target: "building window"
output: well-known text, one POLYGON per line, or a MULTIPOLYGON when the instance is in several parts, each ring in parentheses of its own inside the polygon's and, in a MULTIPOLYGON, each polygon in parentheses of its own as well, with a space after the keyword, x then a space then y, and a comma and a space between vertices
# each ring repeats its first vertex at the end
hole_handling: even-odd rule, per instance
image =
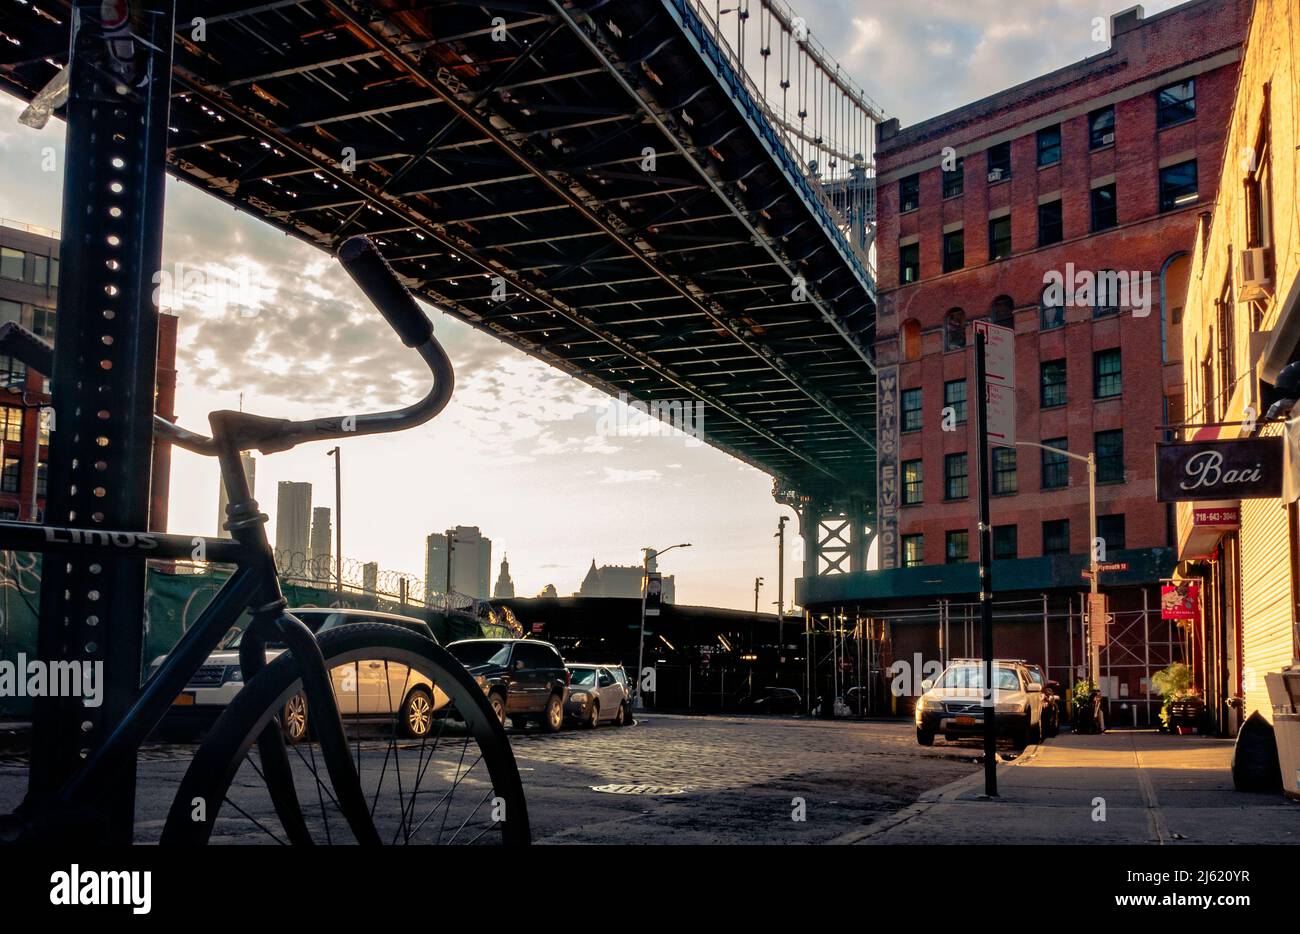
POLYGON ((944 487, 946 500, 965 499, 968 495, 968 455, 965 452, 945 455, 945 465, 944 487))
POLYGON ((1061 132, 1060 125, 1042 129, 1037 132, 1037 166, 1043 167, 1058 163, 1061 159, 1061 132))
POLYGON ((991 451, 992 459, 992 493, 1001 495, 1006 494, 1013 494, 1017 492, 1016 453, 1014 448, 1002 447, 993 447, 991 451))
POLYGON ((0 252, 0 278, 12 279, 22 281, 24 274, 25 252, 7 247, 1 247, 0 252))
POLYGON ((945 314, 945 351, 961 349, 966 347, 966 340, 965 315, 963 310, 959 308, 952 308, 945 314))
POLYGON ((26 384, 26 367, 24 363, 7 355, 0 355, 0 387, 20 389, 26 384))
MULTIPOLYGON (((1064 488, 1069 484, 1069 460, 1065 455, 1048 450, 1041 450, 1041 486, 1044 490, 1064 488)), ((1042 443, 1047 447, 1062 451, 1067 451, 1067 439, 1063 438, 1046 439, 1042 443)))
POLYGON ((55 327, 55 310, 29 305, 23 308, 24 325, 37 335, 53 341, 55 327))
POLYGON ((1108 106, 1091 112, 1088 117, 1089 135, 1089 145, 1092 150, 1115 144, 1115 114, 1113 106, 1108 106))
POLYGON ((915 319, 909 319, 903 323, 900 330, 901 347, 904 360, 915 360, 920 358, 922 350, 922 333, 920 323, 915 319))
POLYGON ((942 269, 945 273, 961 269, 964 265, 964 230, 955 230, 943 234, 943 248, 942 269))
POLYGON ((1011 252, 1011 218, 1009 214, 989 221, 989 255, 990 261, 1000 260, 1009 256, 1011 252))
POLYGON ((966 379, 944 382, 944 408, 952 407, 957 425, 967 422, 967 393, 966 379))
POLYGON ((900 246, 899 250, 900 270, 900 284, 907 284, 916 282, 919 278, 920 272, 919 242, 900 246))
POLYGON ((923 463, 921 459, 903 461, 901 469, 903 483, 902 496, 902 505, 917 505, 923 503, 923 463))
POLYGON ((48 463, 43 460, 38 462, 35 480, 36 484, 36 495, 39 497, 45 497, 47 493, 48 473, 48 463))
POLYGON ((1195 115, 1195 80, 1190 78, 1188 80, 1164 87, 1156 91, 1157 105, 1157 127, 1161 129, 1193 119, 1195 115))
POLYGON ((991 146, 987 152, 988 162, 988 180, 990 184, 1006 180, 1011 177, 1011 162, 1010 141, 991 146))
POLYGON ((920 534, 902 535, 902 567, 917 567, 922 565, 924 561, 924 536, 920 534))
POLYGON ((1094 317, 1098 318, 1119 313, 1121 291, 1119 274, 1112 270, 1098 270, 1095 279, 1094 317))
POLYGON ((21 443, 22 435, 24 416, 24 410, 17 407, 5 406, 0 409, 0 438, 6 443, 21 443))
POLYGON ((1014 327, 1014 301, 1009 295, 999 295, 994 299, 990 311, 990 315, 994 323, 1010 327, 1014 327))
POLYGON ((1044 362, 1040 366, 1040 404, 1042 408, 1048 408, 1066 405, 1068 400, 1067 389, 1067 361, 1063 358, 1044 362))
POLYGON ((1091 231, 1096 232, 1115 227, 1117 223, 1116 187, 1114 183, 1100 186, 1091 189, 1090 199, 1091 215, 1091 231))
POLYGON ((1096 467, 1096 478, 1098 482, 1122 482, 1124 478, 1124 464, 1123 431, 1118 429, 1098 432, 1094 433, 1094 447, 1096 467))
POLYGON ((1125 516, 1120 514, 1098 516, 1096 521, 1097 537, 1102 539, 1107 553, 1125 549, 1125 516))
POLYGON ((959 563, 969 560, 969 530, 954 530, 945 532, 945 563, 959 563))
POLYGON ((1063 238, 1063 224, 1062 203, 1059 199, 1038 205, 1038 243, 1040 247, 1060 242, 1063 238))
POLYGON ((899 179, 899 213, 905 213, 915 210, 919 205, 919 174, 913 174, 899 179))
POLYGON ((1118 347, 1093 353, 1093 378, 1095 399, 1112 398, 1122 394, 1121 352, 1118 347))
POLYGON ((942 170, 942 197, 946 199, 962 195, 964 190, 964 157, 957 157, 952 171, 942 170))
POLYGON ((33 274, 32 281, 36 284, 45 286, 49 284, 49 274, 50 268, 49 257, 40 255, 33 255, 33 274))
POLYGON ((1049 304, 1047 297, 1047 291, 1045 288, 1040 298, 1040 329, 1045 331, 1062 327, 1066 324, 1064 306, 1059 304, 1049 304))
POLYGON ((1198 198, 1197 165, 1196 159, 1159 169, 1159 209, 1164 212, 1196 202, 1198 198))
POLYGON ((903 390, 901 394, 901 430, 906 432, 920 430, 923 426, 923 391, 920 387, 903 390))
POLYGON ((994 526, 992 530, 992 547, 994 559, 1014 559, 1018 557, 1017 525, 1013 524, 994 526))
POLYGON ((1069 521, 1065 519, 1046 521, 1042 523, 1043 546, 1042 553, 1046 555, 1069 554, 1070 549, 1069 530, 1069 521))
POLYGON ((21 458, 5 455, 3 463, 3 473, 0 477, 0 492, 16 494, 20 491, 20 483, 22 464, 21 458))
POLYGON ((12 322, 17 323, 21 323, 23 307, 20 303, 8 300, 0 300, 0 324, 12 322))

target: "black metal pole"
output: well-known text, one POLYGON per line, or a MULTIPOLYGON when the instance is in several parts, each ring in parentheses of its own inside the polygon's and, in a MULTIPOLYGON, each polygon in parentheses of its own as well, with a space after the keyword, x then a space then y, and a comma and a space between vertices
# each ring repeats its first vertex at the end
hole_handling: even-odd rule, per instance
MULTIPOLYGON (((51 433, 47 518, 52 523, 127 530, 148 529, 158 317, 154 288, 160 270, 174 2, 153 0, 118 7, 93 0, 78 0, 72 21, 57 336, 51 389, 58 430, 51 433)), ((84 707, 78 698, 43 698, 35 706, 28 807, 47 802, 83 759, 102 743, 130 707, 140 687, 146 571, 141 561, 122 558, 44 560, 37 651, 44 662, 74 662, 102 672, 103 705, 84 707)), ((136 758, 121 761, 96 788, 95 804, 103 826, 86 831, 112 844, 132 841, 136 758)))
POLYGON ((996 733, 993 658, 994 654, 991 572, 990 492, 989 488, 985 334, 976 330, 975 371, 977 430, 976 463, 978 486, 979 573, 984 697, 984 752, 985 794, 990 797, 997 797, 996 756, 996 733))

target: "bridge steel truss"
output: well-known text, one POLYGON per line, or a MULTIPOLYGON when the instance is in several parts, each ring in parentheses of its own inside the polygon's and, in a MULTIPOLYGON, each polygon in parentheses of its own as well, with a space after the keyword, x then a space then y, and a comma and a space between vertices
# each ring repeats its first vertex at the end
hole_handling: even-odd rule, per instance
MULTIPOLYGON (((178 2, 168 160, 171 173, 321 249, 333 251, 346 235, 368 233, 416 292, 455 316, 604 391, 648 403, 703 402, 705 440, 776 477, 778 485, 825 503, 856 499, 869 514, 874 502, 875 379, 871 353, 875 312, 870 267, 847 240, 766 117, 692 8, 679 0, 490 0, 486 3, 304 0, 182 2, 178 2)), ((34 0, 4 30, 0 86, 30 100, 67 57, 68 3, 34 0)))

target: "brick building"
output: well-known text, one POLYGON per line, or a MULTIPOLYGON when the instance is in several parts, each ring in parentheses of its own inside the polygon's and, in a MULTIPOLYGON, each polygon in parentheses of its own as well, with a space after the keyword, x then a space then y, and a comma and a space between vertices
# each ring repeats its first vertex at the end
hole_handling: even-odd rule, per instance
MULTIPOLYGON (((1102 665, 1103 687, 1116 698, 1143 698, 1138 720, 1150 715, 1145 679, 1179 652, 1173 631, 1150 632, 1159 604, 1158 580, 1173 568, 1173 516, 1155 497, 1152 453, 1158 426, 1180 420, 1182 388, 1179 324, 1197 218, 1214 199, 1250 0, 1197 0, 1145 19, 1139 7, 1112 16, 1110 45, 1096 55, 917 125, 880 124, 877 144, 879 312, 875 347, 879 372, 879 570, 803 582, 812 604, 885 620, 893 657, 941 658, 978 652, 977 511, 972 322, 986 319, 1014 328, 1016 438, 1080 453, 1097 452, 1099 536, 1106 541, 1107 560, 1129 566, 1103 579, 1116 619, 1102 665), (1045 290, 1055 275, 1065 282, 1064 295, 1045 290)), ((1053 678, 1072 682, 1084 660, 1080 611, 1089 538, 1087 466, 1033 447, 993 448, 991 462, 997 652, 1050 664, 1053 678)))
MULTIPOLYGON (((34 521, 44 506, 49 434, 40 412, 50 402, 48 378, 29 371, 21 362, 0 355, 0 437, 3 441, 3 470, 0 474, 0 518, 34 521)), ((3 220, 0 224, 0 324, 13 320, 52 342, 56 333, 60 242, 55 231, 3 220)), ((177 318, 163 313, 159 318, 156 410, 174 421, 177 318)), ((170 444, 155 446, 151 490, 150 529, 166 530, 170 472, 170 444)))

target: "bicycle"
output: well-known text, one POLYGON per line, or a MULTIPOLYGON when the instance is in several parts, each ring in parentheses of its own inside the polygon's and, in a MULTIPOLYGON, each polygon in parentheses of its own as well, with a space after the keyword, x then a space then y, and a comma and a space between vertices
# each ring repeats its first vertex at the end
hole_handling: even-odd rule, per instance
MULTIPOLYGON (((0 818, 0 841, 46 841, 58 835, 81 841, 95 833, 94 786, 122 757, 134 754, 246 608, 252 617, 238 644, 243 686, 196 751, 171 805, 160 841, 165 844, 201 844, 266 835, 280 843, 355 842, 366 844, 488 842, 517 845, 531 842, 525 798, 510 743, 479 685, 458 661, 429 638, 400 627, 372 622, 341 626, 317 636, 287 611, 262 513, 250 492, 240 461, 241 451, 282 452, 303 443, 402 430, 431 420, 447 405, 455 373, 427 318, 369 239, 354 236, 342 244, 337 258, 407 347, 418 350, 435 384, 421 401, 395 411, 294 421, 229 411, 210 413, 211 438, 154 416, 155 432, 187 450, 218 458, 227 495, 228 539, 67 528, 0 520, 0 550, 149 559, 188 558, 200 542, 210 562, 235 564, 234 572, 142 688, 125 716, 49 801, 0 818), (392 683, 400 678, 402 698, 418 672, 447 697, 437 729, 415 742, 398 743, 399 704, 393 702, 392 683), (364 680, 382 665, 393 727, 376 741, 354 720, 344 721, 351 693, 359 715, 364 680), (287 745, 281 725, 287 705, 305 698, 315 741, 287 745), (266 649, 274 641, 288 649, 268 663, 266 649)), ((41 373, 52 373, 53 347, 12 322, 0 329, 0 352, 10 353, 41 373)))

